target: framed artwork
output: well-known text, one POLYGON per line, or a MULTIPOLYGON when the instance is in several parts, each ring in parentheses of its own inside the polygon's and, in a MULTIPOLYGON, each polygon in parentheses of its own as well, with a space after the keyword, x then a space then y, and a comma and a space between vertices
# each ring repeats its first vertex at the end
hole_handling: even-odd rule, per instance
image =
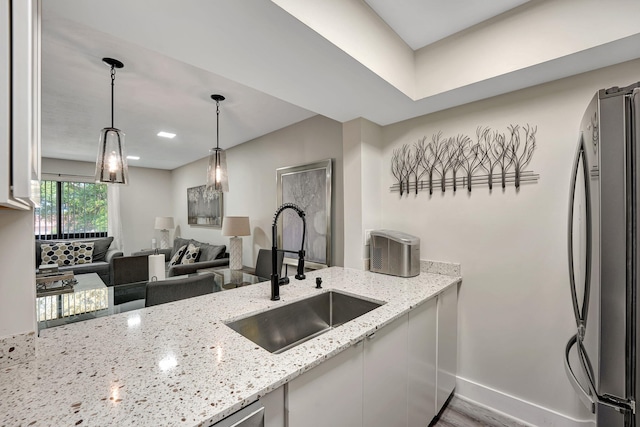
POLYGON ((215 192, 212 187, 207 188, 206 184, 198 187, 187 188, 188 225, 195 225, 210 226, 220 228, 222 224, 223 210, 223 194, 215 192))
MULTIPOLYGON (((286 167, 277 169, 277 201, 278 207, 285 203, 293 203, 299 206, 305 213, 306 224, 305 253, 305 266, 316 268, 326 267, 330 265, 331 255, 331 229, 332 167, 332 158, 305 165, 286 167)), ((281 216, 282 221, 278 228, 279 248, 298 251, 300 247, 302 238, 302 225, 299 216, 292 209, 284 210, 281 216)), ((297 255, 285 253, 284 261, 289 264, 297 265, 297 255)))

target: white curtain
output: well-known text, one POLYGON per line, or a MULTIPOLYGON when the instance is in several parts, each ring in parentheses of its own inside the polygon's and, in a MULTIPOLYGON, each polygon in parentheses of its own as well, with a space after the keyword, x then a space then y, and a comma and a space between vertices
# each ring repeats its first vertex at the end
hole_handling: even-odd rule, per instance
POLYGON ((108 184, 107 187, 108 209, 108 236, 113 236, 113 241, 111 245, 111 249, 117 249, 124 251, 122 240, 122 229, 120 203, 120 185, 108 184))

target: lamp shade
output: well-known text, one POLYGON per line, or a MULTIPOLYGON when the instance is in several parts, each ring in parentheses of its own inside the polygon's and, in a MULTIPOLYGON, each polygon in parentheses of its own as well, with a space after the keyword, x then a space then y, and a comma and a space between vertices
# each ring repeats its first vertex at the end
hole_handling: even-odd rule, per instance
POLYGON ((227 216, 223 218, 222 229, 222 236, 246 236, 250 235, 250 228, 249 217, 233 216, 227 216))
POLYGON ((173 217, 156 217, 155 220, 155 229, 160 230, 166 230, 173 229, 174 227, 174 221, 173 217))

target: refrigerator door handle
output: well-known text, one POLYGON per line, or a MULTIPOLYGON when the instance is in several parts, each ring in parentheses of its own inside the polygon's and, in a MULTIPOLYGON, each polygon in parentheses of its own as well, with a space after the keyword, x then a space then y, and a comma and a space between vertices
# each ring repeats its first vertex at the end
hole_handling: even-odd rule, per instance
POLYGON ((590 192, 589 175, 589 169, 585 152, 586 149, 583 136, 581 133, 573 164, 571 178, 568 217, 568 261, 570 285, 574 314, 580 338, 584 337, 587 319, 590 289, 591 261, 591 246, 592 242, 590 192), (573 226, 574 204, 576 192, 577 178, 579 170, 580 160, 582 160, 582 171, 585 189, 586 252, 585 267, 584 290, 582 305, 582 311, 580 308, 577 295, 573 255, 574 250, 573 241, 573 226))
POLYGON ((572 347, 576 344, 578 339, 578 335, 576 334, 569 340, 566 346, 565 351, 565 356, 564 360, 565 370, 569 378, 572 385, 577 392, 578 396, 585 406, 589 409, 591 413, 595 413, 596 407, 595 402, 590 392, 590 391, 585 390, 583 386, 579 383, 577 378, 571 366, 569 359, 569 354, 572 347))

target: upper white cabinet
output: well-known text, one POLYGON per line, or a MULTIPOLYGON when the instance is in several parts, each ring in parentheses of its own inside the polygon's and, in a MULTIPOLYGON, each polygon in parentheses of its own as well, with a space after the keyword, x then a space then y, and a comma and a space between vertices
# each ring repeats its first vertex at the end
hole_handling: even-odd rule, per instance
POLYGON ((38 203, 40 171, 40 0, 0 0, 0 203, 0 207, 29 210, 38 203))

